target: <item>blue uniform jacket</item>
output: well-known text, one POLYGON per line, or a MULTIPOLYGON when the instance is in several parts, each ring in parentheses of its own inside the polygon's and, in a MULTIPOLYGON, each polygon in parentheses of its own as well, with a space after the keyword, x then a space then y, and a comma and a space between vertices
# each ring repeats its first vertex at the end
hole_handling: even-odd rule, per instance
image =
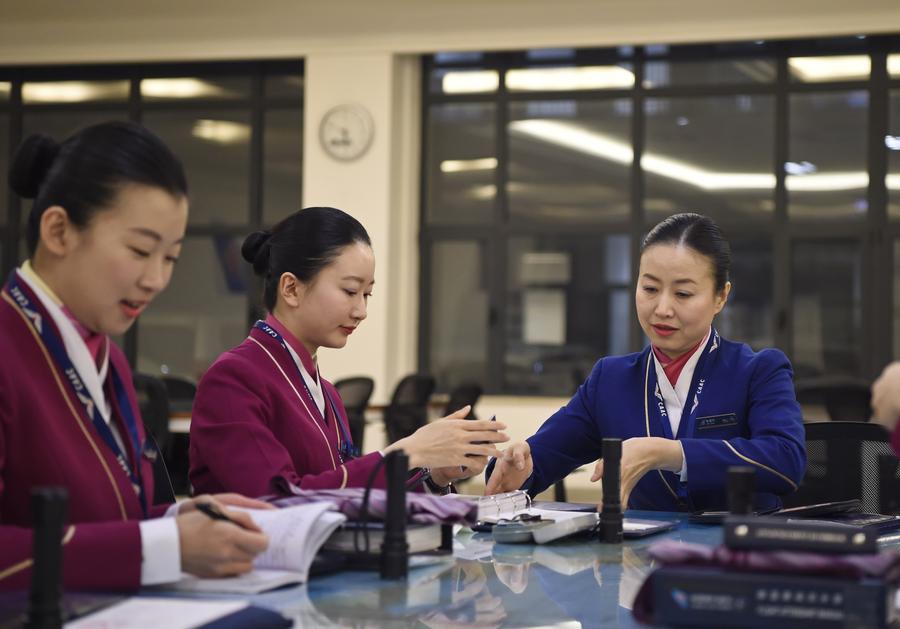
POLYGON ((727 505, 727 469, 737 464, 756 468, 756 509, 779 508, 781 496, 796 490, 807 464, 801 412, 793 389, 791 364, 782 352, 771 348, 756 353, 746 345, 725 340, 713 329, 697 364, 677 434, 673 435, 658 386, 650 347, 639 353, 601 358, 568 404, 546 420, 538 432, 529 439, 535 471, 524 487, 536 495, 575 469, 600 458, 603 437, 627 438, 653 436, 679 439, 682 443, 688 480, 683 484, 676 473, 651 470, 637 483, 630 496, 628 508, 671 511, 724 509, 727 505))

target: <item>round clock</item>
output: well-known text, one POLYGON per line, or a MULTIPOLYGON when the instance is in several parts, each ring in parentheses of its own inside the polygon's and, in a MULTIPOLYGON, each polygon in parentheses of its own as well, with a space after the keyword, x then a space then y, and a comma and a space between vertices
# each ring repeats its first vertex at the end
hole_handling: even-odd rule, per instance
POLYGON ((370 146, 374 135, 374 123, 370 114, 363 106, 352 104, 343 104, 333 107, 324 114, 319 127, 319 138, 324 151, 334 158, 343 161, 352 161, 362 156, 370 146))

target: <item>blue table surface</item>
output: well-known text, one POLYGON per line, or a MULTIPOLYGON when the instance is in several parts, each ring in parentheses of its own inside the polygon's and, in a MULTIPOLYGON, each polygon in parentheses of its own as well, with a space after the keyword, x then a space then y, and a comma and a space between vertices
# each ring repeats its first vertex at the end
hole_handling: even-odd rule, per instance
MULTIPOLYGON (((615 545, 589 541, 563 541, 544 545, 522 544, 495 544, 489 534, 476 534, 464 529, 455 536, 453 556, 433 565, 411 569, 406 581, 382 581, 377 572, 345 571, 313 578, 306 584, 250 597, 253 604, 276 609, 302 627, 640 627, 631 614, 631 602, 647 575, 655 568, 647 552, 651 545, 664 539, 713 545, 722 543, 722 526, 690 524, 685 514, 629 510, 625 516, 647 519, 679 521, 676 529, 615 545)), ((887 546, 900 548, 900 536, 894 536, 887 546)))

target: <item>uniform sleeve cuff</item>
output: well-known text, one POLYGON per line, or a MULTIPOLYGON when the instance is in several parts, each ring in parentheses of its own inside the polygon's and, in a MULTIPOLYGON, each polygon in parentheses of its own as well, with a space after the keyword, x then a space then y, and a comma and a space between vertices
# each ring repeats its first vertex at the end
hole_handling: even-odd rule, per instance
POLYGON ((175 519, 171 517, 161 517, 140 522, 141 545, 142 549, 141 578, 141 585, 145 586, 178 581, 181 577, 180 544, 177 524, 175 519))

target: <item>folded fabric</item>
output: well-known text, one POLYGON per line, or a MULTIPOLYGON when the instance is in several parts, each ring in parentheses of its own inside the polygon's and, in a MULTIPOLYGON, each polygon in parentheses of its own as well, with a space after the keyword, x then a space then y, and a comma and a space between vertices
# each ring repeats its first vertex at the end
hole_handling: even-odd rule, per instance
MULTIPOLYGON (((435 523, 472 525, 476 523, 478 510, 477 504, 451 495, 445 496, 411 493, 406 493, 407 521, 413 523, 430 524, 435 523)), ((355 488, 312 490, 303 490, 291 485, 291 496, 274 499, 271 504, 281 507, 324 501, 330 502, 351 521, 360 520, 365 488, 355 488)), ((382 520, 386 512, 387 498, 386 490, 381 489, 370 489, 368 506, 368 518, 382 520)))
POLYGON ((748 551, 734 550, 724 546, 717 547, 666 540, 653 545, 648 550, 650 557, 665 565, 718 567, 739 571, 816 575, 822 577, 834 577, 855 579, 868 578, 882 579, 889 583, 900 582, 900 551, 883 551, 875 554, 839 555, 789 551, 748 551))

